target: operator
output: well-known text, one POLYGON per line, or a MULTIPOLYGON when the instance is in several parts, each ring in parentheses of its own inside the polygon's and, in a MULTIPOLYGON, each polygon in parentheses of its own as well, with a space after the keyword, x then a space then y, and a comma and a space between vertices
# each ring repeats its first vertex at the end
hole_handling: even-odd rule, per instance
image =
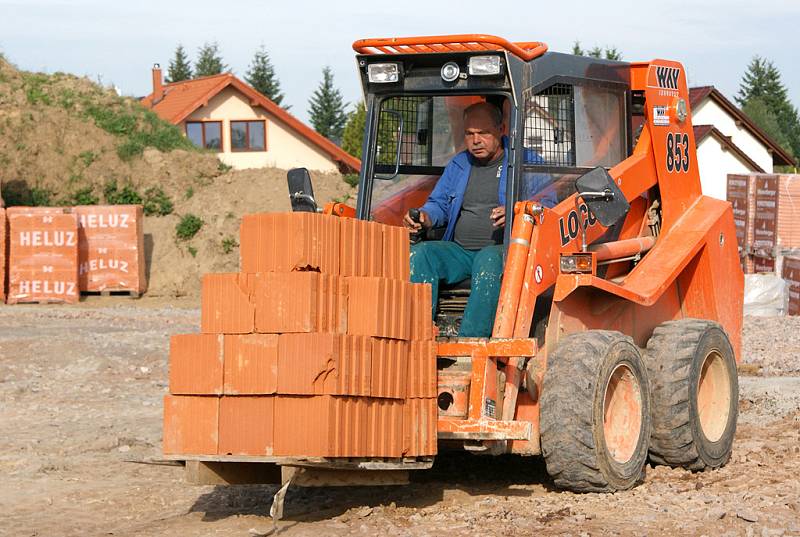
POLYGON ((505 222, 506 172, 508 155, 502 111, 491 103, 483 102, 469 106, 464 112, 464 138, 466 150, 458 154, 449 162, 425 204, 420 209, 419 224, 407 214, 404 218, 404 226, 413 232, 434 227, 447 226, 442 241, 425 241, 411 246, 410 269, 412 283, 431 283, 433 298, 433 315, 435 315, 439 284, 456 284, 471 276, 471 291, 459 331, 459 337, 491 337, 499 295, 503 266, 503 229, 505 222))

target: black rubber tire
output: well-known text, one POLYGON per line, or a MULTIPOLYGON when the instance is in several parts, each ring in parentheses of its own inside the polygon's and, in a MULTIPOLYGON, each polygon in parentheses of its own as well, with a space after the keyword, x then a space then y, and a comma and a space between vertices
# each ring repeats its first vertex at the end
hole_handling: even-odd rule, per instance
POLYGON ((655 329, 648 343, 645 355, 651 385, 652 399, 652 430, 650 446, 650 458, 655 463, 697 471, 721 467, 730 459, 738 414, 738 379, 733 350, 726 334, 720 325, 712 321, 692 319, 665 322, 655 329), (703 430, 698 409, 698 387, 703 363, 711 351, 717 351, 722 358, 729 382, 730 393, 727 418, 723 431, 716 441, 710 441, 703 430))
POLYGON ((608 492, 632 488, 643 480, 650 435, 650 399, 647 372, 639 351, 630 338, 618 332, 594 330, 570 335, 563 339, 549 356, 542 391, 540 416, 542 450, 548 472, 557 487, 578 492, 608 492), (626 462, 617 462, 609 452, 605 439, 603 418, 606 387, 611 376, 620 364, 626 366, 634 377, 639 390, 641 405, 641 423, 636 443, 631 456, 626 462))

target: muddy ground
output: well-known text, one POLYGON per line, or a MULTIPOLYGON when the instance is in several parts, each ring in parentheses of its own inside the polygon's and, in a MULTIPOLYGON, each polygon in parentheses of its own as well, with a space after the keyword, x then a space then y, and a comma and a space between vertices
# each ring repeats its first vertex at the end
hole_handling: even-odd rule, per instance
MULTIPOLYGON (((196 487, 184 484, 182 468, 152 463, 160 459, 162 397, 166 391, 168 335, 196 330, 200 316, 193 301, 96 299, 74 307, 0 306, 0 536, 248 536, 270 534, 272 526, 268 513, 275 486, 196 487)), ((606 495, 577 495, 553 490, 540 461, 520 458, 441 457, 434 469, 414 478, 410 486, 369 489, 290 489, 277 534, 289 536, 366 535, 456 536, 461 535, 800 535, 800 335, 797 319, 746 319, 744 337, 746 359, 760 375, 741 377, 741 415, 732 462, 720 471, 694 474, 662 467, 649 468, 644 484, 632 491, 606 495)))

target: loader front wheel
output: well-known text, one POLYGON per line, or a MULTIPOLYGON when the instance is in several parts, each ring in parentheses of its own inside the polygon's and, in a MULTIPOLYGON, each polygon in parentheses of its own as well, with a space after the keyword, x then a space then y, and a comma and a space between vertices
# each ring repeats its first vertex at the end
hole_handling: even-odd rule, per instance
POLYGON ((645 357, 652 388, 653 425, 650 447, 650 457, 655 463, 684 468, 695 471, 720 467, 730 459, 738 412, 738 380, 733 351, 727 336, 720 325, 711 321, 692 319, 665 322, 655 329, 648 343, 645 357))
POLYGON ((638 349, 629 338, 617 332, 596 330, 569 335, 562 340, 548 358, 541 399, 541 445, 548 472, 558 487, 579 492, 607 492, 632 488, 643 479, 650 434, 650 396, 646 369, 638 349))

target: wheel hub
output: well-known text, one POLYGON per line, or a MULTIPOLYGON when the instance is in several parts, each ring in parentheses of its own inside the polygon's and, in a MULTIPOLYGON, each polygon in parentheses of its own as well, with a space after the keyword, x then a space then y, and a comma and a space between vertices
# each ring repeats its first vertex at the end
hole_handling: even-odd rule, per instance
POLYGON ((603 416, 603 424, 606 447, 611 457, 618 463, 626 463, 634 456, 639 439, 642 421, 642 406, 641 389, 637 378, 627 365, 619 364, 613 371, 606 385, 604 397, 603 416))
POLYGON ((698 381, 697 394, 697 408, 700 425, 704 434, 709 441, 716 442, 722 437, 729 417, 731 397, 731 384, 728 372, 723 358, 719 352, 712 350, 704 359, 698 381))

